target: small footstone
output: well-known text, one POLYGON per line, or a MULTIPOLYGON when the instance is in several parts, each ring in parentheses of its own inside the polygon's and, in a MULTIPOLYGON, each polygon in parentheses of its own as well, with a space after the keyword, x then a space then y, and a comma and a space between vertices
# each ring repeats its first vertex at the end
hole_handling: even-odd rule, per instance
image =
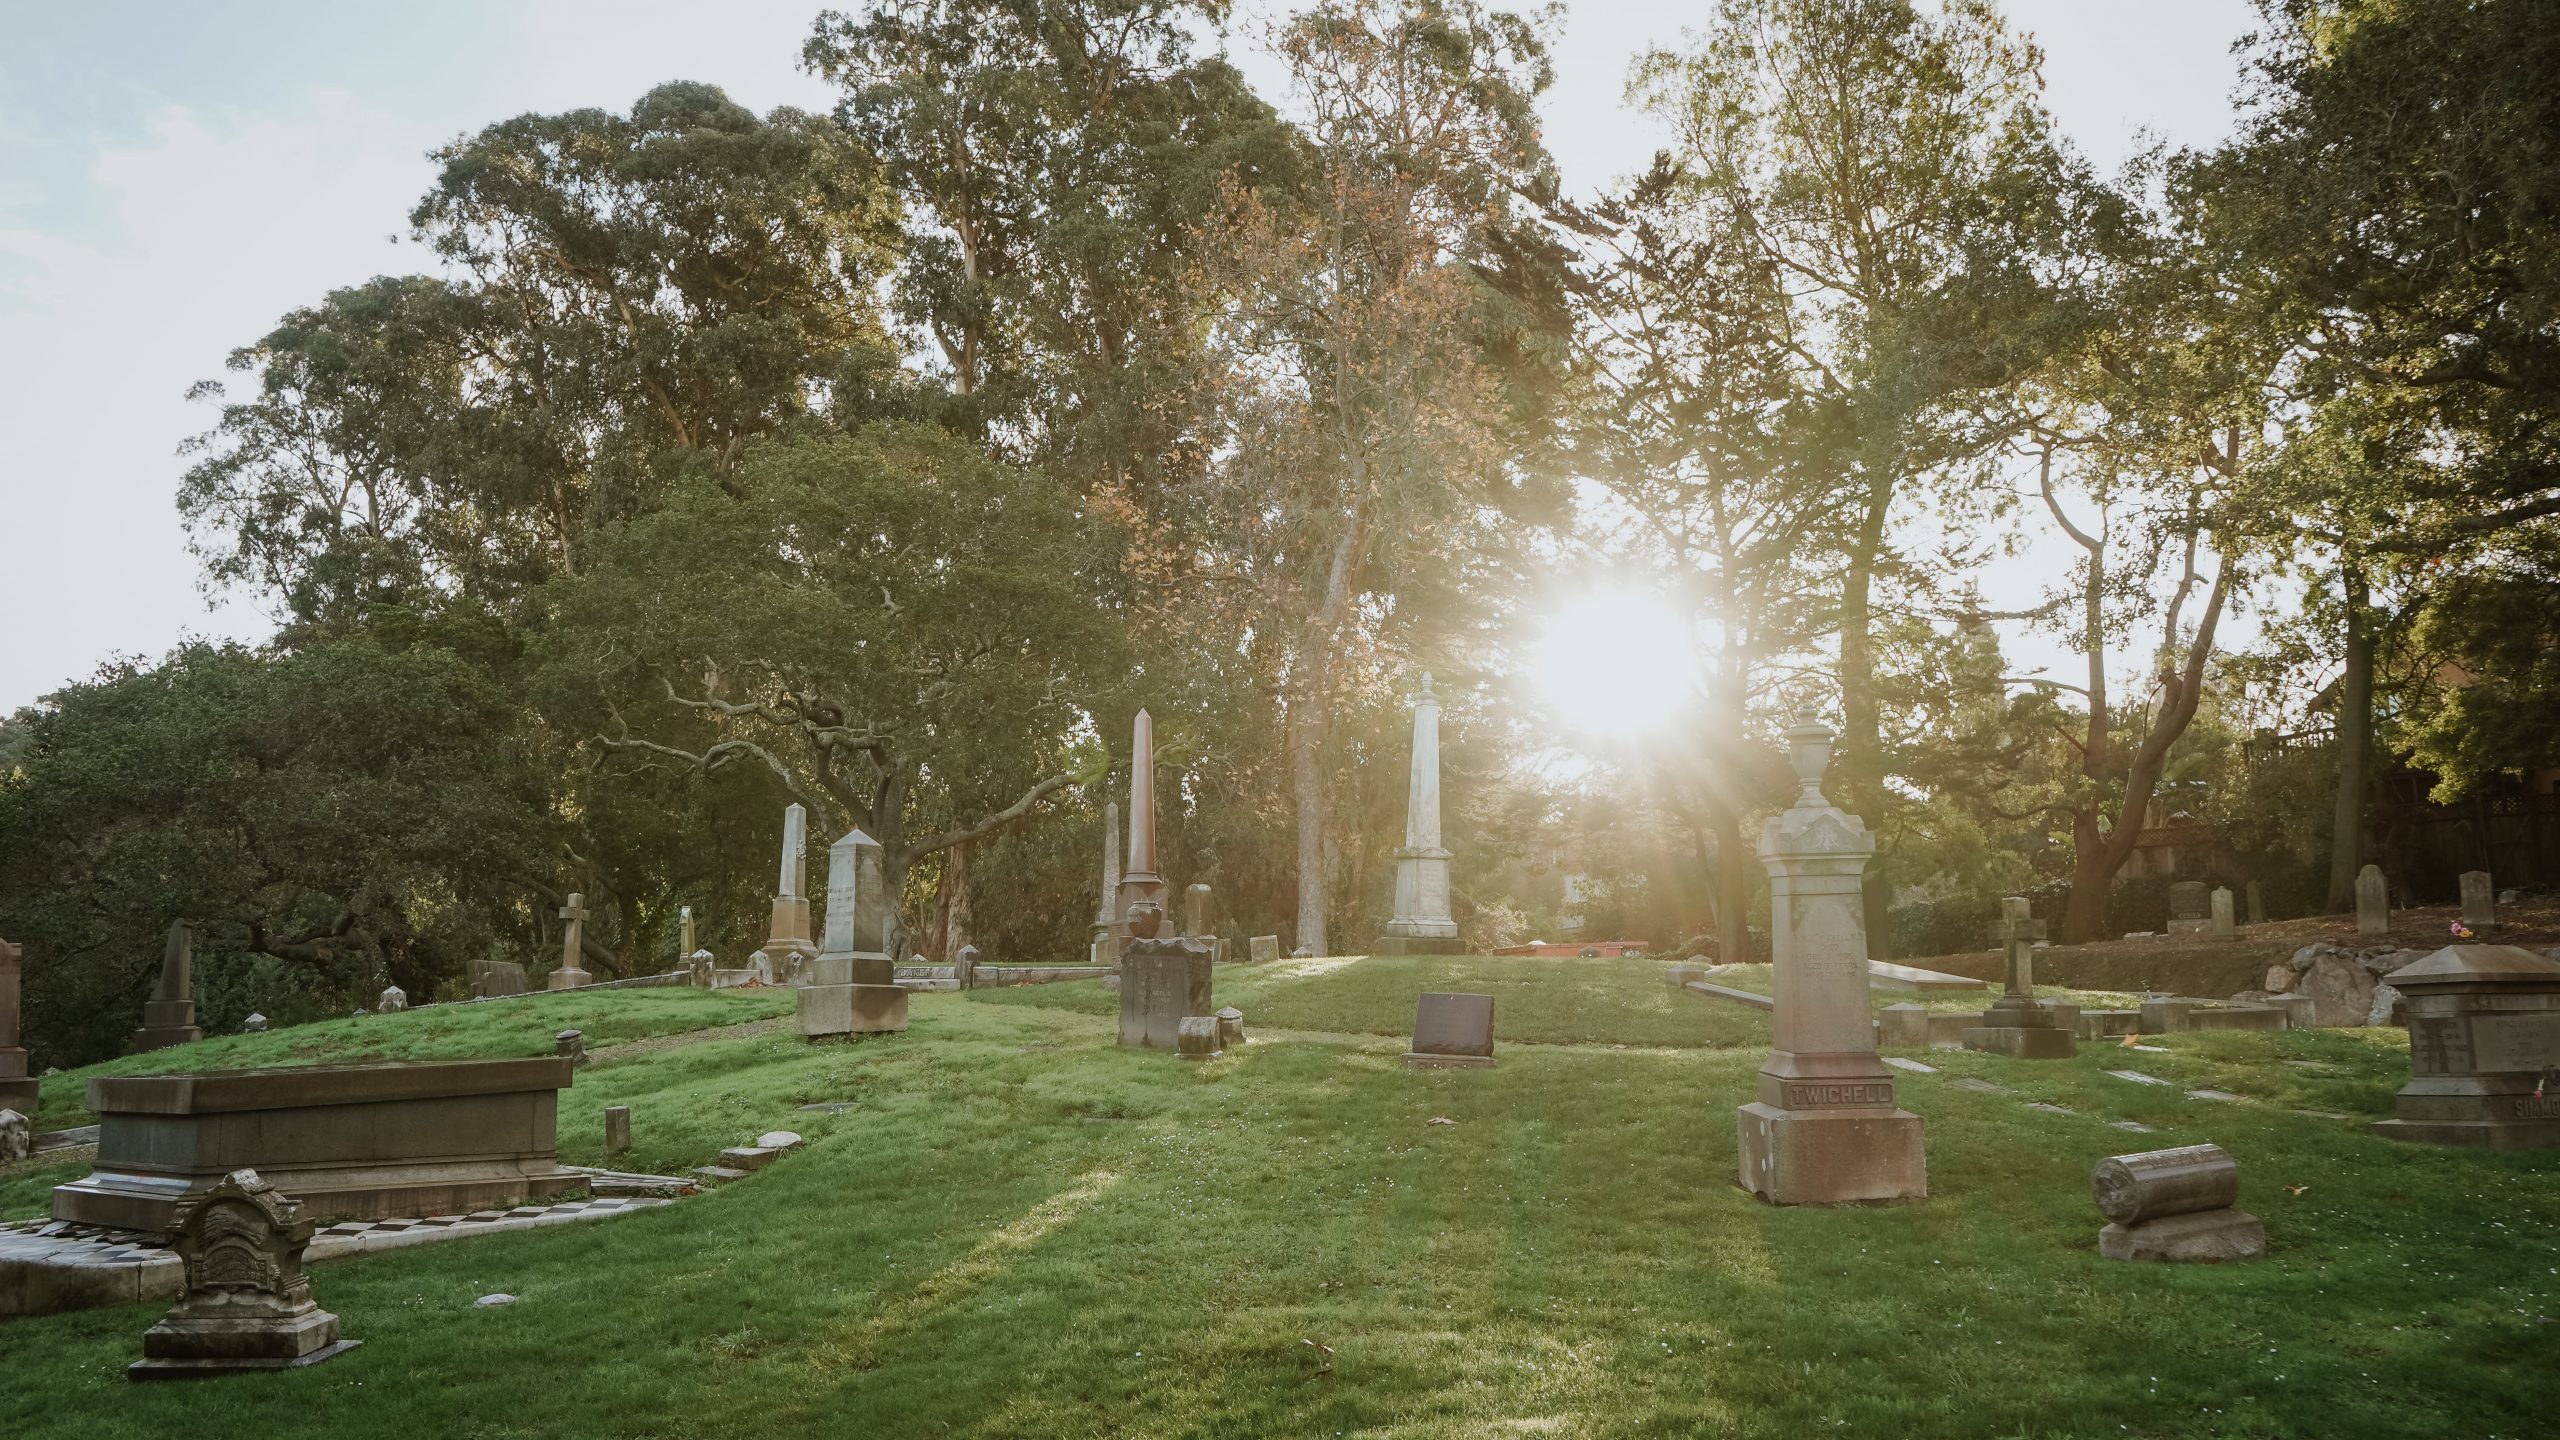
POLYGON ((504 1293, 496 1293, 480 1297, 474 1301, 474 1308, 500 1307, 517 1303, 518 1297, 504 1293))
POLYGON ((2165 1086, 2171 1082, 2142 1072, 2127 1070, 2110 1070, 2103 1073, 2115 1078, 2142 1085, 2165 1086))
POLYGON ((2077 1113, 2068 1108, 2043 1102, 2028 1102, 2025 1108, 2045 1113, 2060 1115, 2071 1115, 2077 1113))
POLYGON ((855 1102, 818 1102, 802 1105, 796 1108, 803 1112, 826 1113, 839 1113, 857 1108, 855 1102))
POLYGON ((2186 1091, 2189 1098, 2213 1101, 2247 1103, 2248 1097, 2230 1092, 2209 1088, 2198 1088, 2186 1091))
POLYGON ((2168 1047, 2163 1047, 2151 1045, 2137 1044, 2125 1047, 2138 1052, 2155 1053, 2169 1053, 2168 1047))
POLYGON ((1972 1077, 1960 1077, 1949 1082, 1950 1087, 1979 1093, 2014 1093, 2011 1087, 1972 1077))
POLYGON ((1916 1060, 1895 1056, 1881 1057, 1884 1064, 1913 1073, 1938 1074, 1937 1068, 1916 1060))
POLYGON ((756 1147, 778 1151, 787 1151, 798 1148, 803 1142, 803 1138, 796 1132, 778 1130, 766 1132, 755 1141, 756 1147))
POLYGON ((719 1166, 695 1167, 692 1173, 707 1180, 722 1183, 745 1178, 747 1171, 719 1166))
POLYGON ((2152 1128, 2137 1121, 2125 1120, 2109 1122, 2114 1128, 2134 1133, 2153 1133, 2152 1128))

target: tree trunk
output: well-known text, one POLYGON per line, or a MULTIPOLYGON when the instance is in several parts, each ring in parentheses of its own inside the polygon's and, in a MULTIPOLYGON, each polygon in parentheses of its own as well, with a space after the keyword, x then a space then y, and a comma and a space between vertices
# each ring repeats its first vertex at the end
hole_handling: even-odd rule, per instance
POLYGON ((1749 963, 1754 959, 1748 946, 1747 911, 1751 880, 1738 812, 1719 806, 1710 808, 1710 824, 1715 848, 1714 901, 1719 963, 1749 963))
POLYGON ((2337 770, 2329 883, 2325 909, 2333 914, 2354 908, 2356 879, 2363 860, 2363 825, 2369 781, 2374 644, 2369 589, 2361 568, 2350 561, 2342 572, 2346 615, 2345 662, 2334 727, 2337 770))
MULTIPOLYGON (((1873 687, 1872 600, 1873 571, 1881 551, 1891 489, 1889 479, 1871 476, 1867 511, 1843 577, 1840 619, 1840 686, 1844 724, 1834 770, 1840 775, 1832 799, 1864 820, 1870 832, 1881 832, 1884 815, 1884 759, 1881 752, 1880 711, 1873 687)), ((1881 955, 1889 937, 1890 889, 1879 862, 1871 862, 1863 882, 1864 917, 1870 955, 1881 955)))
POLYGON ((974 846, 965 842, 943 852, 942 868, 937 884, 935 912, 924 942, 933 958, 940 963, 953 963, 961 947, 968 943, 972 903, 971 859, 974 846))
POLYGON ((1288 734, 1293 799, 1297 828, 1297 945, 1320 955, 1329 953, 1326 931, 1326 883, 1323 848, 1324 819, 1319 754, 1321 740, 1317 701, 1306 692, 1315 687, 1303 682, 1289 709, 1288 734))

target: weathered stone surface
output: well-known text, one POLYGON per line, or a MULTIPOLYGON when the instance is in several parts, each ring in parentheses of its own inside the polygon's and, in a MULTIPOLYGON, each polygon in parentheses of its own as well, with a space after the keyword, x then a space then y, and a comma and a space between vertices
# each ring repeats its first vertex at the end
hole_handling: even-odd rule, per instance
POLYGON ((2264 1225, 2256 1216, 2232 1208, 2171 1216, 2134 1226, 2110 1224, 2101 1229, 2098 1246, 2102 1258, 2138 1262, 2183 1263, 2224 1263, 2262 1259, 2266 1252, 2264 1225))
POLYGON ((181 1075, 100 1077, 87 1081, 87 1106, 101 1117, 94 1173, 53 1191, 54 1218, 148 1232, 169 1227, 180 1201, 207 1191, 231 1171, 251 1167, 320 1216, 365 1219, 468 1211, 533 1195, 588 1193, 588 1178, 556 1164, 557 1093, 571 1084, 571 1061, 545 1058, 199 1072, 181 1075))
POLYGON ((32 1123, 27 1115, 14 1109, 0 1108, 0 1164, 25 1159, 31 1153, 33 1141, 32 1123))
POLYGON ((1248 953, 1251 963, 1267 963, 1276 961, 1281 954, 1277 935, 1250 936, 1248 944, 1248 953))
POLYGON ((2387 934, 2389 929, 2388 887, 2385 878, 2377 865, 2368 864, 2362 867, 2355 882, 2357 925, 2359 933, 2366 936, 2379 936, 2387 934))
POLYGON ((28 1074, 28 1053, 21 1042, 21 973, 23 946, 0 940, 0 1106, 31 1116, 38 1108, 39 1086, 28 1074))
POLYGON ((1450 852, 1442 845, 1439 748, 1439 706, 1428 671, 1423 673, 1418 691, 1407 699, 1413 710, 1406 842, 1392 853, 1396 862, 1394 910, 1379 947, 1382 953, 1455 952, 1459 933, 1451 913, 1450 852))
POLYGON ((582 1030, 565 1029, 555 1033, 555 1055, 569 1060, 573 1065, 582 1067, 592 1062, 584 1047, 582 1030))
POLYGON ((903 1032, 909 1025, 909 1003, 906 990, 897 983, 896 965, 887 952, 889 903, 881 845, 857 827, 831 844, 824 946, 809 957, 795 1005, 801 1034, 812 1040, 856 1034, 903 1032))
POLYGON ((526 994, 529 986, 526 968, 520 963, 474 959, 470 964, 471 992, 475 998, 493 998, 526 994))
MULTIPOLYGON (((1124 958, 1133 939, 1156 939, 1165 908, 1169 903, 1169 885, 1157 871, 1157 834, 1154 798, 1153 729, 1151 714, 1142 708, 1133 719, 1127 861, 1119 881, 1115 905, 1116 921, 1113 932, 1117 952, 1124 958)), ((1172 1048, 1173 1033, 1167 1029, 1161 1048, 1172 1048)))
POLYGON ((1123 946, 1120 973, 1118 1044, 1128 1046, 1179 1051, 1181 1021, 1186 1017, 1213 1014, 1213 954, 1207 945, 1180 939, 1132 938, 1123 946))
POLYGON ((2260 882, 2251 879, 2244 886, 2245 923, 2253 926, 2265 923, 2266 916, 2260 882))
POLYGON ((2303 1030, 2318 1027, 2318 1003, 2312 996, 2299 994, 2285 994, 2272 997, 2268 1004, 2285 1015, 2287 1029, 2303 1030))
POLYGON ((1219 1023, 1219 1045, 1223 1048, 1244 1043, 1244 1016, 1237 1007, 1229 1006, 1218 1010, 1215 1015, 1219 1023))
POLYGON ((1419 996, 1411 1053, 1426 1056, 1492 1057, 1494 1047, 1494 996, 1468 993, 1425 992, 1419 996))
POLYGON ((2107 1219, 2124 1225, 2166 1216, 2227 1207, 2237 1202, 2239 1191, 2238 1162, 2219 1146, 2204 1144, 2108 1157, 2094 1167, 2091 1177, 2093 1201, 2107 1219))
POLYGON ((2351 1027, 2364 1025, 2370 1015, 2376 981, 2372 973, 2360 964, 2336 955, 2319 956, 2300 981, 2297 992, 2309 996, 2314 1002, 2316 1023, 2323 1027, 2351 1027))
POLYGON ((152 1380, 301 1367, 335 1357, 361 1342, 340 1339, 337 1317, 315 1305, 303 1272, 303 1259, 316 1225, 300 1206, 252 1170, 241 1169, 182 1203, 174 1214, 170 1245, 179 1255, 184 1277, 180 1301, 144 1335, 144 1359, 127 1367, 128 1379, 152 1380))
POLYGON ((558 913, 564 924, 563 959, 546 979, 546 990, 577 988, 592 982, 592 976, 580 964, 583 948, 583 924, 589 913, 584 907, 582 893, 572 893, 558 913))
POLYGON ((191 923, 182 920, 172 923, 165 940, 163 963, 152 998, 144 1004, 143 1026, 134 1032, 130 1048, 138 1053, 194 1041, 203 1034, 195 1022, 195 1006, 192 998, 191 923))
POLYGON ((2144 997, 2140 1007, 2139 1029, 2144 1033, 2159 1034, 2177 1033, 2186 1029, 2188 1016, 2194 1008, 2195 1002, 2181 997, 2153 995, 2144 997))
POLYGON ((2075 1028, 2078 1037, 2085 1040, 2106 1039, 2136 1033, 2141 1027, 2141 1012, 2137 1010, 2102 1009, 2080 1011, 2075 1028))
POLYGON ((269 1019, 261 1013, 253 1012, 242 1020, 242 1033, 263 1033, 268 1029, 269 1019))
POLYGON ((2476 932, 2484 932, 2498 926, 2494 885, 2489 871, 2464 871, 2459 877, 2460 910, 2462 925, 2476 932))
POLYGON ((1885 1007, 1879 1014, 1878 1040, 1881 1045, 1899 1047, 1925 1047, 1931 1043, 1930 1014, 1926 1007, 1917 1004, 1901 1003, 1885 1007))
POLYGON ((2395 1097, 2396 1117, 2374 1124, 2375 1131, 2390 1138, 2498 1150, 2560 1147, 2560 1087, 2549 1079, 2560 1067, 2560 962, 2515 946, 2448 946, 2392 974, 2390 986, 2404 998, 2409 1035, 2412 1078, 2395 1097))
POLYGON ((631 1147, 631 1112, 629 1106, 609 1106, 604 1109, 605 1148, 608 1155, 617 1155, 631 1147))
POLYGON ((798 1019, 801 1033, 808 1038, 906 1031, 909 1021, 909 993, 892 980, 882 984, 815 984, 801 987, 797 993, 798 1019))
POLYGON ((381 1013, 395 1013, 405 1011, 408 1007, 407 993, 395 985, 385 987, 378 998, 376 1010, 381 1013))
POLYGON ((2018 1059, 2067 1059, 2076 1055, 2076 1039, 2071 1031, 2052 1026, 2032 1027, 1991 1025, 1967 1028, 1962 1039, 1963 1048, 2018 1059))
POLYGON ((1222 1052, 1219 1021, 1215 1015, 1194 1015, 1180 1018, 1177 1029, 1177 1055, 1186 1060, 1203 1060, 1218 1057, 1222 1052))
POLYGON ((2370 1027, 2404 1024, 2403 997, 2399 990, 2387 983, 2378 983, 2375 987, 2371 1007, 2364 1022, 2370 1027))
POLYGON ((1833 1110, 1787 1110, 1756 1101, 1740 1107, 1738 1129, 1740 1182, 1761 1199, 1777 1204, 1875 1203, 1926 1198, 1927 1188, 1923 1131, 1918 1117, 1889 1108, 1862 1107, 1833 1110))
POLYGON ((2167 931, 2172 934, 2199 932, 2211 929, 2209 889, 2202 881, 2182 881, 2171 884, 2167 890, 2168 910, 2167 931))
POLYGON ((2295 985, 2297 973, 2290 965, 2281 963, 2268 967, 2261 988, 2271 995, 2280 995, 2291 991, 2295 985))
POLYGON ((2211 933, 2222 938, 2236 937, 2236 922, 2235 897, 2229 887, 2217 887, 2210 894, 2211 933))

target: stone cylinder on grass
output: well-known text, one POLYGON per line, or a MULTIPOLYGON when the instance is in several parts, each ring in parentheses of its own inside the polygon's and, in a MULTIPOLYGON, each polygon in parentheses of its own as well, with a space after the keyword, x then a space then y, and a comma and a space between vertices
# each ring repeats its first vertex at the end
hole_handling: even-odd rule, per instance
POLYGON ((2209 1263, 2255 1259, 2265 1254, 2264 1226, 2256 1217, 2234 1208, 2240 1190, 2237 1161, 2217 1145, 2205 1144, 2114 1156, 2100 1161, 2091 1174, 2092 1199, 2109 1222, 2100 1232, 2099 1251, 2106 1258, 2133 1261, 2209 1263))

